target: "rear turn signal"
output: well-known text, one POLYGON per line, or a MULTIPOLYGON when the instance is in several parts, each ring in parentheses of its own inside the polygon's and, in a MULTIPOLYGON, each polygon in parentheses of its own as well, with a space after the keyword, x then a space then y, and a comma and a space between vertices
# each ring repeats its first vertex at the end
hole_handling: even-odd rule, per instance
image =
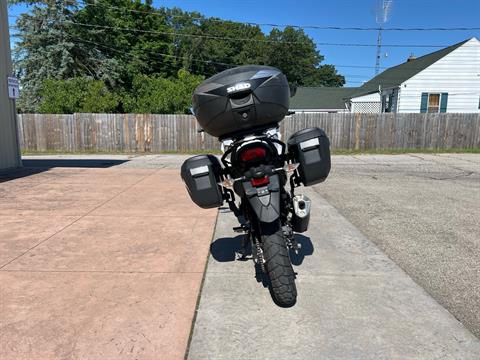
POLYGON ((286 164, 283 168, 284 171, 288 173, 292 173, 293 172, 297 169, 300 164, 298 163, 294 163, 290 164, 286 164))
POLYGON ((269 184, 269 180, 268 176, 265 176, 261 178, 252 178, 251 181, 252 186, 256 187, 265 185, 269 184))
POLYGON ((228 178, 218 183, 218 185, 219 185, 225 188, 229 188, 230 189, 234 187, 235 179, 228 178))

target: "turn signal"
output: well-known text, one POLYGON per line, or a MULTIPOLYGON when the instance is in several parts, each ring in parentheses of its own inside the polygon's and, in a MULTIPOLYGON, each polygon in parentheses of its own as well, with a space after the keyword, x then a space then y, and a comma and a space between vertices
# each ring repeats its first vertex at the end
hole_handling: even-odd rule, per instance
POLYGON ((235 181, 235 179, 227 178, 226 180, 222 180, 224 181, 217 183, 221 186, 227 188, 233 188, 235 181))
POLYGON ((292 163, 290 164, 286 164, 283 169, 288 173, 292 173, 293 172, 297 169, 300 164, 298 163, 292 163))

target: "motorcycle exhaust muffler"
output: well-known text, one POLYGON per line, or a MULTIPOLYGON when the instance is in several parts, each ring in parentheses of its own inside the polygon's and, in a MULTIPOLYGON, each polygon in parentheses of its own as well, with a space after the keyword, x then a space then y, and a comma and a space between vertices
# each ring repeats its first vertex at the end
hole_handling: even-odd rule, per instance
POLYGON ((308 229, 309 219, 310 219, 311 201, 307 196, 300 194, 293 197, 293 212, 291 222, 293 231, 300 233, 304 232, 308 229))

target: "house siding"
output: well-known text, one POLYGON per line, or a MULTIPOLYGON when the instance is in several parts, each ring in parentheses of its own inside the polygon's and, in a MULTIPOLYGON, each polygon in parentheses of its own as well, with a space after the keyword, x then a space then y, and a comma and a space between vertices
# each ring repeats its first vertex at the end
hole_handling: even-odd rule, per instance
POLYGON ((407 113, 416 112, 420 112, 422 93, 448 93, 448 101, 446 112, 451 113, 479 113, 480 87, 480 41, 473 38, 458 48, 436 62, 427 68, 401 84, 399 91, 398 102, 396 105, 397 111, 407 113))
POLYGON ((350 108, 351 112, 370 113, 379 113, 381 109, 381 101, 380 96, 378 92, 369 94, 352 98, 350 108))

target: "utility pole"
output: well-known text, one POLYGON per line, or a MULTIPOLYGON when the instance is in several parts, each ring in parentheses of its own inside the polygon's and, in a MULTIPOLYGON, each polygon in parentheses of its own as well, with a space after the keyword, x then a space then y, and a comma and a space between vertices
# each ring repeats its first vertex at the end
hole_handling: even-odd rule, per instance
POLYGON ((15 102, 15 98, 18 97, 18 82, 13 77, 9 32, 7 0, 0 0, 0 170, 19 167, 21 166, 21 157, 17 126, 17 116, 15 102))
POLYGON ((381 51, 382 41, 382 25, 380 25, 378 32, 377 41, 376 56, 375 71, 375 75, 377 75, 379 73, 380 67, 381 51))

